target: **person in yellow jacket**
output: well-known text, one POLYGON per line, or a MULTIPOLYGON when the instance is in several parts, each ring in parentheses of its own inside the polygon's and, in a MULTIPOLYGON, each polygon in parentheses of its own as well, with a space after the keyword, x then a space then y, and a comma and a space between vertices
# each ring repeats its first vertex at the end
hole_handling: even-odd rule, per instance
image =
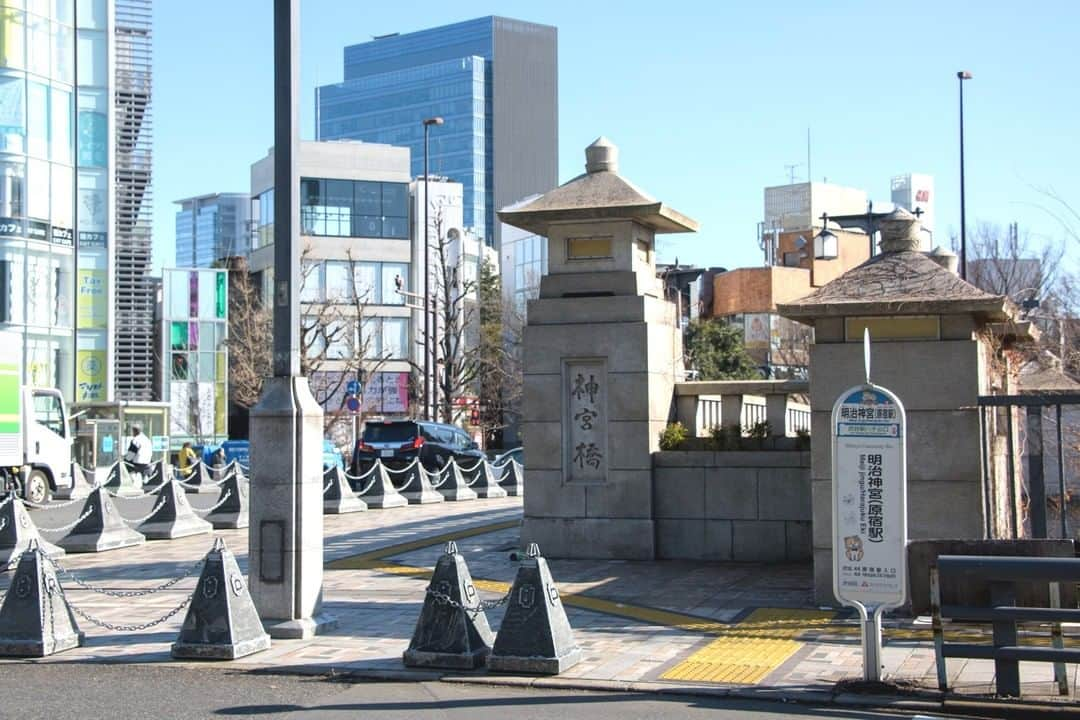
POLYGON ((193 472, 198 459, 197 455, 193 449, 191 442, 184 442, 179 453, 179 468, 181 473, 184 478, 189 478, 193 472))

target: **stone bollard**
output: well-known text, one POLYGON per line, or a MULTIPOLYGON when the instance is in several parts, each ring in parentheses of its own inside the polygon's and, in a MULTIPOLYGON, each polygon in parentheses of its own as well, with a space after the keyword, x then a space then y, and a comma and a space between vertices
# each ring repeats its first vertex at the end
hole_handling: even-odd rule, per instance
POLYGON ((98 487, 89 496, 80 511, 79 516, 90 513, 71 530, 69 534, 56 543, 69 552, 98 552, 142 544, 147 539, 143 535, 129 528, 124 522, 104 487, 98 487))
POLYGON ((476 494, 479 498, 491 499, 507 497, 507 492, 500 486, 495 477, 490 462, 486 461, 481 461, 480 466, 477 470, 475 475, 476 479, 470 487, 476 494))
POLYGON ((43 657, 82 645, 84 637, 67 602, 52 564, 41 551, 36 541, 31 541, 30 545, 19 561, 10 586, 0 609, 0 657, 43 657))
POLYGON ((395 488, 387 471, 380 461, 376 461, 373 481, 369 479, 370 485, 367 492, 361 493, 362 498, 369 508, 377 508, 382 509, 406 506, 409 502, 395 488))
POLYGON ((249 506, 247 482, 240 471, 228 478, 220 487, 220 494, 215 504, 221 503, 204 518, 216 529, 238 529, 247 528, 249 524, 249 506))
POLYGON ((429 504, 445 502, 445 498, 432 486, 426 470, 420 462, 416 461, 407 472, 408 480, 400 492, 410 504, 429 504))
MULTIPOLYGON (((120 497, 139 497, 142 493, 141 484, 143 480, 130 473, 124 461, 120 460, 107 469, 105 487, 120 497)), ((98 468, 94 476, 99 477, 103 470, 98 468)))
POLYGON ((486 665, 493 671, 540 674, 558 674, 577 664, 581 658, 581 652, 574 639, 572 630, 546 562, 535 543, 530 543, 511 589, 508 606, 486 665))
POLYGON ((158 491, 155 503, 157 510, 137 528, 148 539, 172 539, 213 532, 211 523, 197 516, 188 502, 185 494, 176 482, 169 481, 158 491))
POLYGON ((215 484, 206 466, 205 462, 199 462, 195 467, 194 471, 184 480, 184 488, 187 493, 196 494, 205 494, 218 492, 219 486, 215 484))
POLYGON ((19 497, 13 497, 0 511, 0 570, 12 569, 18 564, 20 555, 27 551, 33 542, 37 542, 39 548, 50 557, 60 557, 66 554, 64 550, 42 539, 37 528, 19 497))
POLYGON ((523 496, 523 467, 514 460, 510 459, 504 471, 503 477, 499 482, 500 486, 505 490, 508 496, 523 496))
POLYGON ((356 496, 346 479, 342 467, 334 466, 324 472, 324 483, 330 483, 323 493, 324 514, 342 514, 366 511, 368 507, 366 503, 356 496))
POLYGON ((179 659, 211 659, 232 660, 271 648, 271 638, 265 631, 236 560, 221 538, 217 538, 207 557, 178 637, 171 649, 171 657, 179 659))
POLYGON ((160 486, 172 480, 174 475, 172 467, 166 460, 160 460, 153 463, 151 472, 149 478, 145 484, 152 487, 160 486))
POLYGON ((451 540, 436 564, 409 647, 403 654, 403 662, 408 667, 434 667, 456 669, 474 669, 481 666, 490 652, 492 633, 464 557, 459 553, 456 544, 451 540))
POLYGON ((82 467, 76 462, 71 462, 71 477, 72 483, 70 488, 58 488, 53 495, 54 499, 59 500, 70 500, 85 499, 89 494, 92 488, 92 483, 88 479, 82 467))
POLYGON ((451 460, 443 470, 443 482, 435 489, 448 501, 462 501, 473 500, 477 499, 477 493, 467 486, 461 470, 455 461, 451 460))

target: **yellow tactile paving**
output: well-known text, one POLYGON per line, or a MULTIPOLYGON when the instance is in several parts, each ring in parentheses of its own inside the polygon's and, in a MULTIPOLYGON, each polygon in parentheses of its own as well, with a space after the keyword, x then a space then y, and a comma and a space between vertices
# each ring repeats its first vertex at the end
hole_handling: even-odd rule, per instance
POLYGON ((667 680, 737 684, 757 684, 789 658, 803 645, 794 638, 806 631, 825 626, 835 617, 835 613, 809 610, 761 608, 754 611, 740 623, 724 626, 718 631, 719 637, 664 673, 660 678, 667 680))

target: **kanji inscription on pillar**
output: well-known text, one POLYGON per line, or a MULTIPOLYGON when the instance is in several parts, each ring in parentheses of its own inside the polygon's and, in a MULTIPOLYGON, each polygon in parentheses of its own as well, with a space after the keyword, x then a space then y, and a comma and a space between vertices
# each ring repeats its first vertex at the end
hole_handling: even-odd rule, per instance
POLYGON ((607 423, 606 408, 607 390, 606 363, 601 360, 578 360, 565 362, 564 387, 564 436, 566 440, 564 466, 564 476, 567 482, 605 482, 607 474, 607 423))

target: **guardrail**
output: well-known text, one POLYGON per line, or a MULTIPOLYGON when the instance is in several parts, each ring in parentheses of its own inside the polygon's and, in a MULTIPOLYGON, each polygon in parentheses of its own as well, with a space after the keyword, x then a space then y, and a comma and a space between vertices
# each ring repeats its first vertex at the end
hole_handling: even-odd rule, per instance
POLYGON ((1062 695, 1068 695, 1068 683, 1064 663, 1080 663, 1080 649, 1065 649, 1061 626, 1062 622, 1080 622, 1080 609, 1060 607, 1060 582, 1080 582, 1080 558, 1034 558, 942 555, 931 569, 931 606, 938 686, 943 691, 947 690, 946 658, 994 659, 997 694, 1018 697, 1020 692, 1019 661, 1053 662, 1055 679, 1062 695), (941 584, 944 577, 964 581, 979 580, 988 581, 990 590, 990 607, 941 605, 941 584), (992 645, 969 643, 946 643, 944 639, 943 618, 960 621, 992 623, 993 634, 992 645), (1020 607, 1016 605, 1016 583, 1040 582, 1048 584, 1050 607, 1020 607), (1017 623, 1051 623, 1051 647, 1020 646, 1017 623))
POLYGON ((756 423, 767 422, 772 436, 795 436, 799 431, 810 432, 810 408, 797 397, 809 394, 809 382, 802 380, 762 380, 758 381, 700 381, 676 383, 675 388, 676 407, 678 420, 691 431, 693 437, 701 437, 714 427, 725 427, 738 424, 745 435, 756 423))

